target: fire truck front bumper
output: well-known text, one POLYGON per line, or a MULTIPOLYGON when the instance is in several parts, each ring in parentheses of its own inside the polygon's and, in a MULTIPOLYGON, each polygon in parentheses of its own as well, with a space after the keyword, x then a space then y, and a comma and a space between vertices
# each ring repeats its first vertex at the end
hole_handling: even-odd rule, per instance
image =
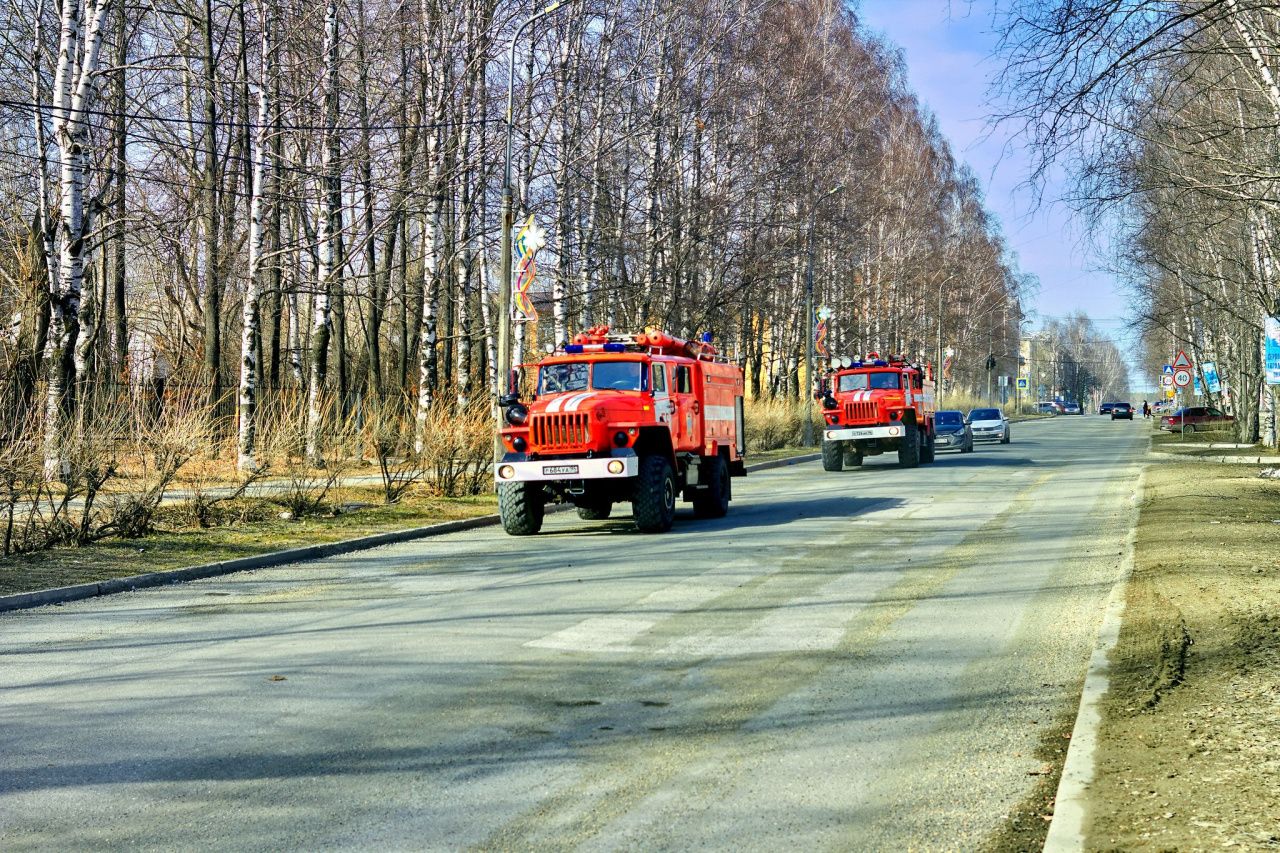
POLYGON ((902 425, 892 425, 890 426, 851 427, 841 427, 825 429, 823 434, 825 439, 829 441, 835 441, 865 439, 897 439, 903 436, 904 429, 902 425))
POLYGON ((554 460, 508 461, 495 463, 495 483, 538 481, 547 482, 573 480, 602 479, 624 479, 638 475, 639 461, 637 456, 554 460))

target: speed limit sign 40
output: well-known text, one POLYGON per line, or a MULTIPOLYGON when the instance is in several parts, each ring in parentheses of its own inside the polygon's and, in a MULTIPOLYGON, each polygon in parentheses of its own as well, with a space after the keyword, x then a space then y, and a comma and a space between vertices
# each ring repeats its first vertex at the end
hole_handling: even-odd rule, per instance
POLYGON ((1192 375, 1190 371, 1186 369, 1176 369, 1173 375, 1174 384, 1180 388, 1190 385, 1192 381, 1192 375))

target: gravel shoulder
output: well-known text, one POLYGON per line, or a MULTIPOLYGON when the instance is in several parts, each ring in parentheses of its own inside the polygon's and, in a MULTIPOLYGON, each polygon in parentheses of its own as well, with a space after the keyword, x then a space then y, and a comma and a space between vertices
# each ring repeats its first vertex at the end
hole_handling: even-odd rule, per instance
POLYGON ((1280 849, 1280 752, 1276 747, 1280 723, 1280 482, 1258 479, 1259 466, 1174 460, 1151 465, 1136 536, 1135 563, 1118 644, 1111 658, 1111 689, 1103 701, 1095 781, 1090 791, 1088 849, 1146 850, 1203 849, 1280 849))

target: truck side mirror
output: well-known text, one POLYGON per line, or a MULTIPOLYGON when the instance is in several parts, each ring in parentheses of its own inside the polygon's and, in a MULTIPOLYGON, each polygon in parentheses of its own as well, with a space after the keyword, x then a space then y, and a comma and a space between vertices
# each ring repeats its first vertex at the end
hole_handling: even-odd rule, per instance
POLYGON ((498 406, 505 408, 519 401, 519 389, 522 378, 522 371, 517 368, 514 368, 509 371, 506 393, 498 397, 498 406))

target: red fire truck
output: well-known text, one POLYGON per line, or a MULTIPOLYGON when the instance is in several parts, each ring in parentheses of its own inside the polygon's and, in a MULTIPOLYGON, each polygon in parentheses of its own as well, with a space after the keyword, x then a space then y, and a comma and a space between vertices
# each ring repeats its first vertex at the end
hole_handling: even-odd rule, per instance
POLYGON ((901 466, 913 467, 934 461, 935 437, 935 406, 934 383, 929 369, 895 356, 884 360, 876 353, 869 353, 865 360, 833 359, 833 369, 826 378, 821 396, 824 421, 822 453, 824 471, 840 471, 845 466, 860 466, 865 456, 896 450, 901 466))
POLYGON ((531 401, 522 403, 513 391, 500 400, 507 426, 500 431, 505 456, 494 468, 503 528, 511 535, 529 535, 540 531, 547 502, 572 502, 583 520, 607 519, 615 503, 630 502, 636 527, 643 532, 663 532, 672 526, 678 494, 702 517, 721 517, 727 512, 733 476, 744 476, 743 370, 720 356, 708 341, 688 342, 657 331, 635 334, 612 334, 607 326, 592 328, 537 364, 536 393, 531 401))

